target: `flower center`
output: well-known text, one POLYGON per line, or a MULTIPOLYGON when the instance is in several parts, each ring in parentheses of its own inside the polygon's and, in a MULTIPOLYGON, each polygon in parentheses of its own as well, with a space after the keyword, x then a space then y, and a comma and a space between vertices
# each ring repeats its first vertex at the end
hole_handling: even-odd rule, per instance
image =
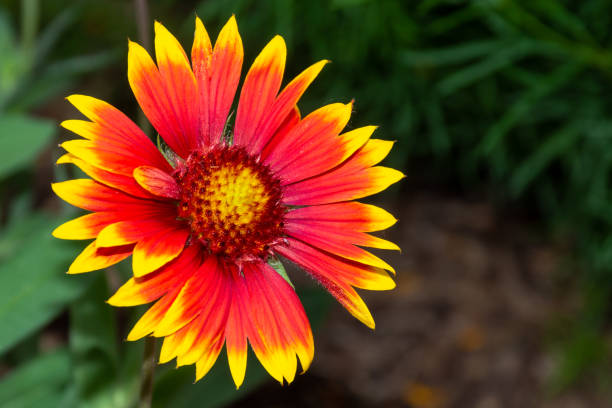
POLYGON ((220 146, 206 152, 193 152, 187 160, 185 168, 179 172, 178 181, 181 187, 181 195, 178 212, 180 217, 188 220, 194 236, 207 246, 211 252, 229 257, 236 260, 253 260, 257 258, 265 259, 270 252, 270 246, 282 240, 285 208, 281 203, 281 188, 279 180, 273 175, 268 167, 260 163, 242 148, 236 147, 220 146))

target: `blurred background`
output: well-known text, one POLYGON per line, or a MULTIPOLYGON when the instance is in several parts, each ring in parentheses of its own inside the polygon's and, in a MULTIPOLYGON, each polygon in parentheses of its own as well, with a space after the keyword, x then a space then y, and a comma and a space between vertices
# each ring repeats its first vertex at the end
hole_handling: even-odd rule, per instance
POLYGON ((126 78, 127 38, 141 42, 152 35, 153 19, 161 21, 190 50, 196 13, 203 19, 213 39, 232 13, 236 14, 245 49, 245 69, 272 36, 281 33, 288 45, 287 79, 321 58, 332 60, 299 104, 304 113, 329 102, 357 100, 349 128, 380 124, 376 137, 398 141, 386 164, 403 170, 409 178, 371 201, 391 210, 401 221, 383 235, 401 245, 403 253, 382 255, 397 268, 397 287, 393 292, 363 293, 378 323, 374 333, 360 324, 300 272, 289 270, 313 324, 316 352, 312 368, 288 387, 274 383, 251 354, 245 385, 235 392, 223 354, 210 374, 193 385, 193 366, 175 370, 172 363, 157 368, 153 407, 410 407, 414 408, 607 407, 612 405, 612 188, 612 1, 608 0, 269 0, 149 1, 149 17, 138 10, 138 1, 0 0, 0 407, 135 407, 144 344, 125 342, 126 333, 144 309, 114 309, 103 302, 129 275, 129 264, 81 276, 65 276, 68 265, 85 243, 53 240, 51 229, 79 213, 50 194, 50 182, 76 176, 78 170, 56 166, 60 141, 75 137, 57 126, 61 120, 81 117, 63 98, 77 92, 105 99, 136 120, 140 113, 126 78))

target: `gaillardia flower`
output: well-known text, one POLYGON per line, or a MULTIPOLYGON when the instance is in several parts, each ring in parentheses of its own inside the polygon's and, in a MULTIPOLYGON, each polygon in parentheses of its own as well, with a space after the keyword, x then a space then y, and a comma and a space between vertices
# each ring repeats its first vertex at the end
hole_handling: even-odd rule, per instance
POLYGON ((92 212, 61 225, 52 234, 61 239, 96 239, 73 261, 68 273, 82 273, 108 267, 132 255, 133 276, 107 301, 114 306, 131 306, 155 302, 130 331, 128 341, 150 335, 164 338, 160 356, 161 363, 177 358, 177 365, 196 364, 196 380, 207 374, 225 343, 232 378, 239 387, 245 375, 248 342, 265 369, 279 382, 294 380, 298 360, 305 371, 313 359, 314 347, 310 325, 293 287, 270 265, 279 255, 298 265, 324 286, 351 314, 373 329, 373 318, 354 288, 381 290, 394 288, 390 265, 360 247, 399 249, 395 244, 367 233, 394 225, 396 219, 381 208, 352 201, 381 191, 404 176, 399 171, 376 165, 390 152, 392 142, 369 138, 375 129, 371 125, 340 134, 351 116, 352 104, 329 104, 301 118, 296 103, 327 61, 321 61, 307 68, 280 91, 286 56, 285 41, 277 35, 265 47, 250 67, 242 86, 233 125, 227 122, 239 81, 243 59, 242 42, 233 16, 221 31, 213 48, 201 20, 197 19, 190 60, 174 36, 159 23, 155 23, 155 50, 157 65, 140 45, 129 42, 128 79, 139 105, 165 143, 159 149, 130 119, 109 104, 88 96, 74 95, 67 98, 88 120, 66 120, 62 126, 85 138, 61 144, 67 152, 57 162, 76 165, 92 179, 77 179, 53 184, 53 191, 66 202, 92 212))

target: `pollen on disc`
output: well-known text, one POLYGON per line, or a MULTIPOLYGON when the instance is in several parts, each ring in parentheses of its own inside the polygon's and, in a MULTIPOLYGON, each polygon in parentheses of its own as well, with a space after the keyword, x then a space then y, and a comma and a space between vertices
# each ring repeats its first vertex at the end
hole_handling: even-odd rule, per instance
POLYGON ((266 257, 272 244, 276 243, 283 235, 285 208, 281 203, 281 189, 280 182, 271 172, 268 167, 261 164, 243 149, 238 147, 220 146, 206 152, 194 152, 187 160, 184 168, 177 177, 181 188, 181 196, 179 206, 179 217, 189 221, 193 234, 212 252, 232 258, 246 260, 266 257))

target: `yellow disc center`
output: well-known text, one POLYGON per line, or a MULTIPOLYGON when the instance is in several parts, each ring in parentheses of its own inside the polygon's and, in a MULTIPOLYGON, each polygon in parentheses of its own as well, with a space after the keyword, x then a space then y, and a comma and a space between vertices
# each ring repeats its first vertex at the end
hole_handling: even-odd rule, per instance
POLYGON ((283 221, 285 210, 281 203, 281 189, 280 184, 267 167, 260 164, 242 149, 234 147, 220 147, 205 153, 194 153, 188 159, 184 170, 178 180, 181 187, 181 201, 179 205, 179 216, 189 221, 193 234, 199 239, 214 253, 222 254, 234 258, 239 257, 250 258, 267 256, 271 245, 283 235, 283 221))

